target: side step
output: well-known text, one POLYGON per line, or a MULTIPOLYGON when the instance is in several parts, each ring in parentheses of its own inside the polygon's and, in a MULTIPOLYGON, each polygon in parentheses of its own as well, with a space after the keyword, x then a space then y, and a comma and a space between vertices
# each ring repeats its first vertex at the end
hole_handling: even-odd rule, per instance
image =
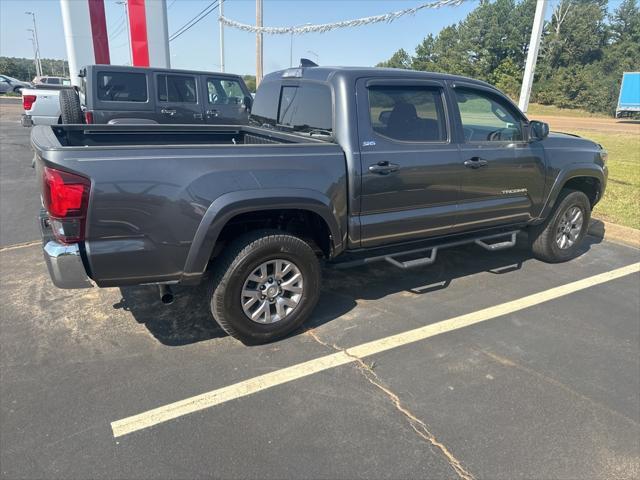
POLYGON ((502 233, 459 240, 430 247, 403 251, 391 254, 369 257, 347 262, 333 264, 334 268, 343 269, 373 263, 379 261, 385 261, 401 269, 407 269, 430 265, 434 263, 439 249, 456 247, 467 244, 474 243, 489 251, 499 251, 516 246, 516 240, 519 230, 502 233), (408 255, 413 255, 422 253, 426 254, 422 257, 403 261, 399 260, 400 257, 404 257, 408 255), (502 241, 490 242, 493 240, 500 240, 502 241))

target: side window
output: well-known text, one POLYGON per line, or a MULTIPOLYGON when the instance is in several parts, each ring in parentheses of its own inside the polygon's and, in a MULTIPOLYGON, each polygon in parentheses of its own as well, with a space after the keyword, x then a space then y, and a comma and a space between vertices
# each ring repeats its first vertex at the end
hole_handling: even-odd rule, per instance
POLYGON ((278 124, 290 128, 295 131, 308 132, 315 130, 320 130, 326 133, 332 133, 333 115, 333 108, 331 91, 328 86, 312 83, 302 83, 297 86, 283 86, 280 93, 280 100, 278 108, 278 124))
POLYGON ((99 72, 97 79, 97 95, 99 100, 106 101, 147 102, 147 90, 146 75, 141 73, 104 72, 99 72))
POLYGON ((466 142, 487 141, 523 141, 522 120, 512 113, 512 109, 505 102, 486 93, 474 90, 456 89, 455 92, 462 123, 465 138, 466 142))
POLYGON ((179 75, 173 75, 161 74, 157 76, 158 90, 158 100, 163 102, 180 103, 197 103, 196 84, 195 77, 179 75))
POLYGON ((405 141, 426 142, 446 141, 447 137, 441 89, 432 87, 414 86, 372 86, 368 88, 369 106, 369 111, 373 130, 381 135, 397 140, 405 141))
POLYGON ((243 104, 245 95, 238 81, 234 80, 219 79, 213 78, 207 78, 207 86, 208 100, 210 104, 223 105, 239 105, 243 104))
POLYGON ((49 78, 48 81, 49 84, 58 85, 60 84, 60 80, 59 78, 51 77, 53 78, 49 78))

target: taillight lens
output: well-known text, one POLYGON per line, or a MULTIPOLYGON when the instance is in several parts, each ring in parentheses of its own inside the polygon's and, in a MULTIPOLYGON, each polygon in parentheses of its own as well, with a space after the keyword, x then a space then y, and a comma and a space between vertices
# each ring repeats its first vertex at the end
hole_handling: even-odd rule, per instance
POLYGON ((85 123, 88 124, 93 124, 93 112, 88 110, 84 112, 85 123))
POLYGON ((33 105, 33 104, 36 100, 36 95, 23 95, 22 99, 23 105, 23 109, 26 111, 31 109, 33 105))
POLYGON ((90 182, 89 178, 44 166, 43 173, 43 200, 53 228, 53 232, 57 239, 64 243, 72 243, 84 240, 84 231, 90 188, 90 182))

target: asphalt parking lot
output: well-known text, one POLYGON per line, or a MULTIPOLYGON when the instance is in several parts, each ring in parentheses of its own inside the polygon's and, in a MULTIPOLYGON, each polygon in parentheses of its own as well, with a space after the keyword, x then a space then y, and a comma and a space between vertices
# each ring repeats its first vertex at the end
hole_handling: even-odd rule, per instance
POLYGON ((51 283, 42 260, 35 217, 39 202, 26 129, 19 125, 19 103, 0 98, 0 275, 3 298, 0 323, 0 473, 3 478, 286 478, 620 479, 640 477, 640 250, 589 236, 581 256, 568 264, 548 265, 531 258, 522 240, 515 249, 490 254, 474 246, 444 251, 434 266, 407 272, 383 264, 325 272, 321 301, 307 329, 267 346, 246 347, 223 335, 196 290, 178 290, 174 305, 161 305, 152 286, 74 291, 57 290, 51 283))

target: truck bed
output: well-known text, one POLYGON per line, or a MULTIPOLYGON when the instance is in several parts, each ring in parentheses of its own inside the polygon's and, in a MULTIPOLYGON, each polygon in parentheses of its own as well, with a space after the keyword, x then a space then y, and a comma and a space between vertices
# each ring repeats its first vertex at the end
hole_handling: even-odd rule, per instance
POLYGON ((84 243, 80 246, 88 274, 100 287, 153 282, 197 281, 204 271, 211 256, 216 230, 249 207, 268 210, 275 198, 279 208, 299 208, 303 201, 310 201, 339 216, 341 224, 336 230, 346 233, 346 168, 344 152, 336 143, 249 126, 137 125, 62 125, 33 127, 31 140, 36 154, 36 167, 40 176, 44 166, 81 175, 91 180, 91 188, 84 243))
MULTIPOLYGON (((61 125, 52 127, 52 132, 60 147, 95 147, 134 146, 143 147, 161 145, 232 145, 328 143, 317 138, 291 134, 257 127, 232 125, 226 126, 214 125, 210 126, 186 125, 61 125)), ((45 136, 49 132, 40 132, 45 136)), ((53 137, 48 140, 53 141, 53 137)))

